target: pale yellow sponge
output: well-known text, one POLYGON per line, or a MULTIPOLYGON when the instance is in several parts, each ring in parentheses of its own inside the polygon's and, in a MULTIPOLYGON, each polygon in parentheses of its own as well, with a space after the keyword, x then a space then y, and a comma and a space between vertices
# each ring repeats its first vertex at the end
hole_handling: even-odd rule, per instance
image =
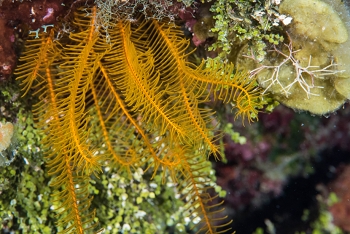
POLYGON ((0 121, 0 152, 4 150, 9 147, 10 143, 11 143, 11 139, 13 135, 13 132, 14 128, 12 123, 8 122, 4 124, 3 125, 0 121))
POLYGON ((295 30, 297 34, 305 36, 310 40, 317 42, 323 46, 325 50, 330 50, 334 48, 335 44, 345 43, 348 39, 348 35, 346 27, 344 23, 339 16, 338 12, 333 9, 330 5, 322 1, 318 0, 285 0, 280 6, 279 10, 281 14, 290 15, 293 19, 292 23, 295 30))

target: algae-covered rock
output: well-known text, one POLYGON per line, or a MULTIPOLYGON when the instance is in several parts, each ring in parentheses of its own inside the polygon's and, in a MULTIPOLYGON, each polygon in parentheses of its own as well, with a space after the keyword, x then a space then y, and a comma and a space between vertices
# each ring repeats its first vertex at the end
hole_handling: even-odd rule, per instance
POLYGON ((290 107, 300 110, 306 110, 316 114, 325 114, 334 111, 343 105, 346 100, 350 98, 350 41, 348 38, 348 34, 350 26, 350 18, 349 13, 342 2, 339 0, 284 0, 280 7, 280 13, 293 18, 292 23, 285 28, 289 41, 284 45, 276 47, 268 52, 267 59, 258 65, 256 69, 251 71, 257 73, 259 84, 268 92, 272 93, 277 100, 290 107))

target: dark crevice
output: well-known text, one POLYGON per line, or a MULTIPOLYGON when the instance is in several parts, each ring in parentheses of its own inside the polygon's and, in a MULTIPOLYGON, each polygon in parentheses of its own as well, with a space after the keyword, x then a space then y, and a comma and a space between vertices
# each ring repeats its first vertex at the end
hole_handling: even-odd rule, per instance
POLYGON ((335 170, 331 169, 337 167, 341 164, 348 164, 350 161, 350 152, 335 148, 333 149, 324 151, 317 156, 313 161, 314 173, 308 177, 298 177, 290 179, 289 183, 284 188, 282 195, 277 198, 270 200, 270 202, 257 209, 250 207, 243 211, 238 213, 235 217, 232 217, 233 221, 232 230, 235 230, 237 234, 249 234, 254 232, 259 227, 267 228, 264 222, 267 218, 275 225, 276 233, 293 234, 298 231, 309 231, 311 221, 312 222, 317 218, 319 213, 316 199, 316 195, 319 193, 316 189, 316 184, 327 184, 336 177, 335 170), (305 209, 310 210, 310 219, 306 222, 301 221, 301 218, 305 209))

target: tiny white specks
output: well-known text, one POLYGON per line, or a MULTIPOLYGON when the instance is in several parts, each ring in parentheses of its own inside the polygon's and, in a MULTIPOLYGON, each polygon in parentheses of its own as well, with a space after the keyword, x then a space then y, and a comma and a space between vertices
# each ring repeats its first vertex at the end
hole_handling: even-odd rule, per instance
POLYGON ((124 224, 122 228, 124 232, 125 231, 130 231, 131 229, 131 228, 129 224, 124 224))
POLYGON ((33 7, 31 7, 31 11, 30 9, 32 15, 35 15, 35 12, 33 7))
POLYGON ((48 8, 47 11, 47 13, 43 18, 44 21, 53 15, 54 9, 52 8, 48 8))
POLYGON ((289 25, 292 21, 292 17, 287 17, 282 21, 284 25, 289 25))

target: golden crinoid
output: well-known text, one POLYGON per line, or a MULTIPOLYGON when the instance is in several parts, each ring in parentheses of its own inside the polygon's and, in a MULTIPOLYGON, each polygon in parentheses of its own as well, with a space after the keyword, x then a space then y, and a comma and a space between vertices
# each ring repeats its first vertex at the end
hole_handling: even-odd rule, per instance
POLYGON ((88 190, 89 180, 100 175, 105 164, 118 171, 126 171, 129 175, 137 168, 152 170, 153 177, 159 173, 163 175, 163 182, 170 180, 177 183, 177 188, 183 196, 189 216, 196 221, 195 231, 206 233, 220 233, 225 231, 229 223, 221 212, 220 203, 212 203, 218 195, 213 195, 208 180, 208 156, 212 154, 219 160, 219 151, 216 142, 220 136, 213 134, 215 127, 211 123, 215 113, 206 107, 204 103, 213 99, 233 103, 237 108, 237 115, 250 120, 257 112, 256 108, 260 92, 249 78, 248 72, 234 70, 233 65, 212 62, 210 68, 206 66, 204 60, 199 66, 187 61, 189 41, 184 39, 182 31, 176 25, 139 18, 135 24, 123 20, 112 22, 113 26, 108 29, 110 40, 106 41, 104 29, 96 24, 96 8, 76 11, 73 24, 76 30, 58 40, 53 40, 57 34, 54 28, 47 33, 41 33, 38 39, 28 40, 16 73, 26 94, 30 88, 38 100, 33 109, 38 128, 42 129, 46 136, 43 142, 46 153, 47 168, 54 179, 51 185, 55 187, 54 202, 59 217, 58 226, 62 229, 62 233, 82 233, 95 228, 95 212, 89 209, 92 198, 88 190), (92 129, 102 143, 97 143, 91 139, 92 129))

